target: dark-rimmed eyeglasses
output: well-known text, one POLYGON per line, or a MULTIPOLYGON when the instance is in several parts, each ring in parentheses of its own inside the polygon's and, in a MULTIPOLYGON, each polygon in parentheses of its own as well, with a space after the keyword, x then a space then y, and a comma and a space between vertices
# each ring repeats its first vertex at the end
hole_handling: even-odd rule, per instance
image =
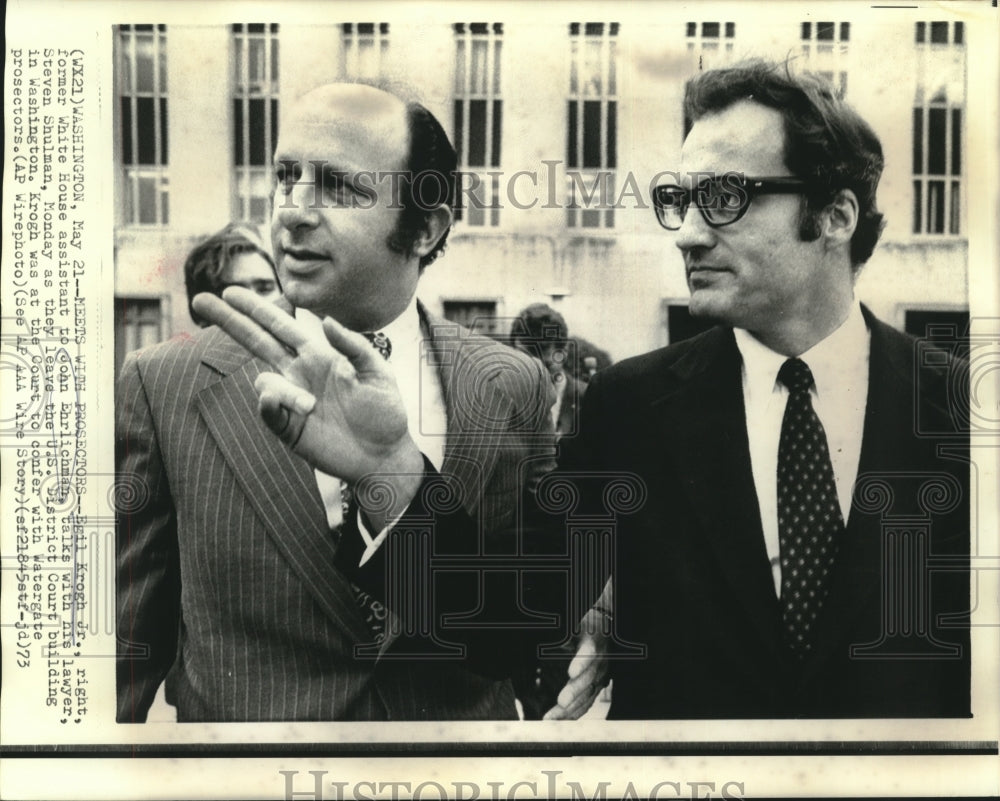
POLYGON ((653 206, 659 225, 668 230, 679 230, 692 203, 697 206, 707 224, 713 227, 721 227, 737 222, 745 215, 754 197, 763 194, 798 194, 804 190, 808 183, 797 178, 784 176, 748 178, 739 173, 731 172, 701 180, 692 190, 673 184, 658 185, 651 191, 653 206))

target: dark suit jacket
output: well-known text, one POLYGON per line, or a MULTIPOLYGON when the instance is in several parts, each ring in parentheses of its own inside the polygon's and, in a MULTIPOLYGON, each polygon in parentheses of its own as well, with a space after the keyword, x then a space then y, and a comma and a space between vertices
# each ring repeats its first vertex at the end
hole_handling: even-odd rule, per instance
POLYGON ((965 716, 969 714, 969 637, 961 617, 968 611, 969 485, 968 434, 952 401, 966 375, 952 358, 929 359, 937 364, 916 366, 915 342, 865 314, 871 336, 869 389, 857 484, 830 591, 819 620, 814 651, 800 667, 789 664, 780 640, 780 610, 766 553, 750 463, 741 386, 741 360, 731 329, 715 328, 693 339, 620 363, 595 375, 585 395, 581 435, 563 444, 560 467, 569 471, 633 471, 647 487, 643 508, 618 520, 614 582, 616 640, 646 646, 645 658, 613 661, 612 718, 672 718, 965 716))
MULTIPOLYGON (((130 503, 119 505, 118 552, 118 721, 142 721, 164 676, 168 700, 177 706, 179 720, 307 720, 460 719, 516 717, 510 682, 470 670, 465 663, 358 659, 354 647, 372 641, 345 575, 335 566, 337 546, 328 529, 313 470, 268 431, 259 418, 253 380, 265 366, 214 327, 188 339, 176 340, 130 355, 123 368, 116 398, 118 479, 134 491, 130 503)), ((533 359, 428 315, 449 422, 443 473, 474 489, 463 497, 463 511, 485 532, 512 528, 522 490, 553 463, 546 376, 533 359)))

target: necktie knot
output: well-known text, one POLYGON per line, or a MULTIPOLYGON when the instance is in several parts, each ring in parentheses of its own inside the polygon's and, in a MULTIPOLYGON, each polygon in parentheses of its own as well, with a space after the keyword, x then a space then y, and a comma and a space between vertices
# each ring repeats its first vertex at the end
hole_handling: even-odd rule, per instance
POLYGON ((799 358, 790 358, 785 361, 779 370, 777 378, 791 393, 808 392, 815 382, 809 366, 799 358))
POLYGON ((362 332, 372 345, 385 359, 389 359, 391 354, 392 348, 389 338, 383 332, 362 332))

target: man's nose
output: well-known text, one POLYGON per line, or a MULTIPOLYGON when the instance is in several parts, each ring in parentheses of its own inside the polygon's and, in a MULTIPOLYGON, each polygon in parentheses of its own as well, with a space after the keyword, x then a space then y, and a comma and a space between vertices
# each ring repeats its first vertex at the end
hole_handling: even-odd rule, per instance
POLYGON ((313 227, 318 224, 320 207, 322 200, 322 195, 315 183, 300 179, 293 184, 287 193, 276 192, 274 199, 274 215, 283 227, 290 230, 305 227, 313 227))
POLYGON ((692 203, 688 209, 683 222, 675 237, 675 245, 684 253, 696 248, 709 248, 715 244, 715 231, 705 220, 701 210, 692 203))

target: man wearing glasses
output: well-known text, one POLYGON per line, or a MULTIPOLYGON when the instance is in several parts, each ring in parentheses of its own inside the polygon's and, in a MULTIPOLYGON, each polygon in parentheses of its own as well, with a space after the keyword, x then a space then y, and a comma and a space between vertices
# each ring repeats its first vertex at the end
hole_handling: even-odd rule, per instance
POLYGON ((619 520, 612 582, 600 603, 605 630, 586 636, 552 717, 575 717, 585 709, 608 669, 614 681, 611 718, 900 717, 968 716, 970 708, 968 613, 969 478, 967 417, 951 398, 962 397, 963 364, 942 352, 918 365, 916 342, 877 320, 854 296, 856 276, 871 254, 884 225, 875 195, 884 160, 879 140, 867 123, 817 79, 791 76, 786 67, 754 62, 700 75, 686 86, 685 111, 694 124, 683 145, 678 183, 654 188, 656 216, 683 254, 692 313, 720 323, 699 337, 623 362, 595 376, 585 397, 580 435, 566 444, 559 467, 568 471, 632 471, 647 485, 642 509, 619 520), (644 645, 643 658, 615 659, 615 644, 644 645), (885 524, 904 517, 909 529, 885 524))

